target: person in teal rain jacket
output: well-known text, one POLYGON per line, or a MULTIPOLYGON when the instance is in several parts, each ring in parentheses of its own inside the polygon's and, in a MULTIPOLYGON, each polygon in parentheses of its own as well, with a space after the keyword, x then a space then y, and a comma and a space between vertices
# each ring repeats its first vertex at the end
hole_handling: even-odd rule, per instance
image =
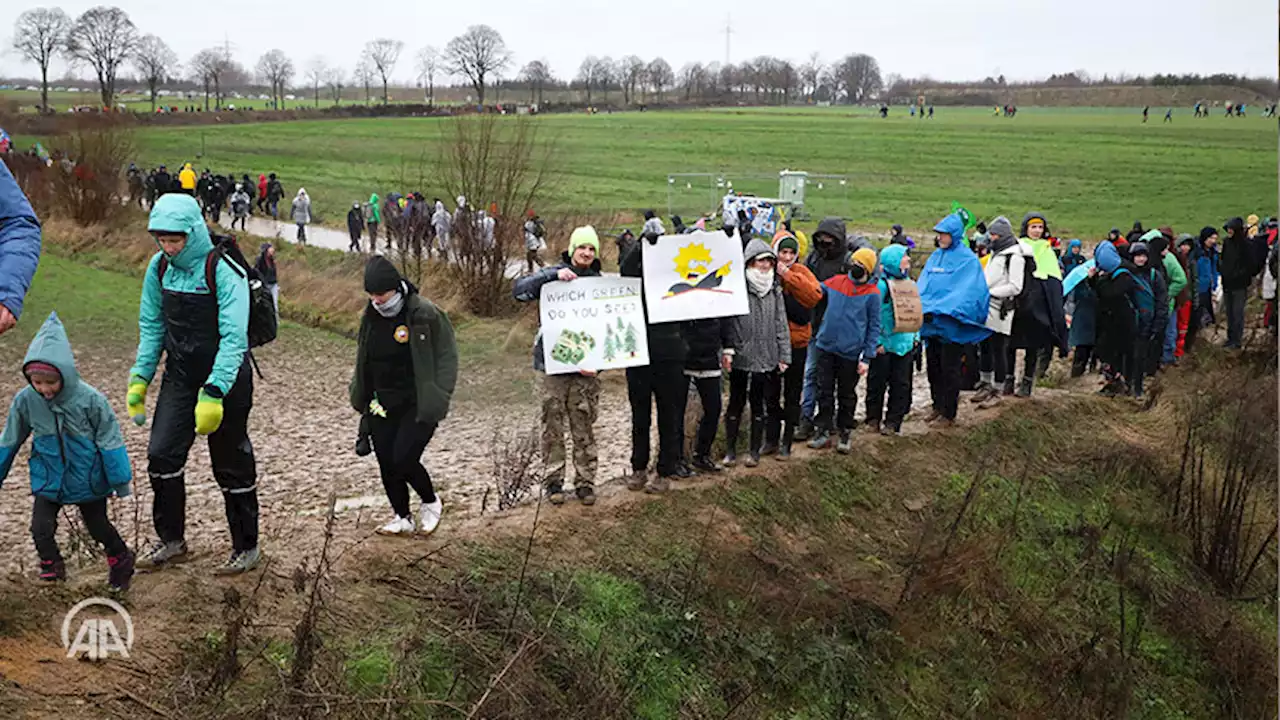
POLYGON ((259 564, 256 466, 247 428, 253 389, 248 354, 249 289, 247 281, 214 246, 197 204, 189 196, 170 194, 158 199, 150 214, 149 230, 161 250, 152 258, 144 279, 139 318, 139 343, 128 386, 128 414, 138 426, 145 423, 145 395, 161 357, 165 354, 165 368, 148 445, 148 472, 153 492, 153 521, 160 542, 138 562, 140 566, 155 569, 185 560, 185 464, 196 435, 206 435, 214 477, 223 493, 232 542, 232 554, 217 574, 248 572, 259 564))
POLYGON ((881 301, 880 310, 880 335, 875 358, 871 362, 868 375, 866 403, 866 424, 884 435, 894 435, 900 432, 902 421, 910 409, 913 372, 913 350, 919 336, 917 332, 900 332, 895 327, 894 307, 888 280, 909 280, 910 258, 907 245, 891 244, 880 252, 879 262, 883 272, 878 284, 881 301), (888 394, 888 411, 884 413, 886 389, 888 394))
POLYGON ((31 532, 41 562, 40 579, 50 581, 65 579, 65 566, 55 538, 59 511, 64 505, 77 505, 85 526, 93 539, 104 547, 108 557, 109 583, 118 592, 129 588, 135 558, 107 516, 107 499, 112 496, 122 498, 130 496, 132 473, 120 428, 104 394, 81 380, 64 327, 55 313, 50 315, 31 342, 23 363, 23 374, 29 384, 14 396, 0 442, 0 483, 7 477, 22 445, 29 437, 33 438, 29 461, 31 490, 34 498, 31 532))
POLYGON ((961 380, 961 364, 965 345, 980 343, 992 333, 986 326, 989 308, 989 293, 983 269, 977 256, 963 242, 964 222, 958 213, 952 213, 941 220, 935 227, 938 249, 930 255, 918 281, 924 319, 920 335, 924 339, 933 409, 927 420, 942 426, 951 425, 956 417, 961 380))

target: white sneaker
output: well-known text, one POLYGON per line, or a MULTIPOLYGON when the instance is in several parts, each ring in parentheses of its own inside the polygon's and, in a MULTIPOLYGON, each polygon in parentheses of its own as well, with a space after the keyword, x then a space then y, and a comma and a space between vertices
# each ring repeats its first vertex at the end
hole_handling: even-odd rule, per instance
POLYGON ((394 520, 378 528, 376 532, 381 535, 391 535, 395 536, 402 535, 408 535, 414 533, 415 527, 411 517, 396 517, 394 520))
POLYGON ((442 510, 442 503, 438 496, 432 503, 425 503, 421 505, 419 532, 422 534, 431 534, 438 526, 441 518, 442 510))

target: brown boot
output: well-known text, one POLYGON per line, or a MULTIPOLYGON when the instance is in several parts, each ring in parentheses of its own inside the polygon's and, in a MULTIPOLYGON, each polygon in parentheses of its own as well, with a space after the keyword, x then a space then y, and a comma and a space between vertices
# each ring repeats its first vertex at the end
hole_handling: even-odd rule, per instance
POLYGON ((634 471, 625 477, 627 489, 631 491, 639 491, 645 489, 648 477, 647 471, 642 469, 634 471))
POLYGON ((667 492, 670 488, 670 478, 663 476, 655 476, 644 488, 645 493, 650 494, 662 494, 667 492))

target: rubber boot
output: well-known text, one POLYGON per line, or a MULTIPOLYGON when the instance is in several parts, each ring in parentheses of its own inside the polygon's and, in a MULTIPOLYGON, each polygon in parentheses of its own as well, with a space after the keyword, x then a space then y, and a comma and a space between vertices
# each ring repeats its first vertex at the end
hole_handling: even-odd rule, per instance
POLYGON ((1034 384, 1034 380, 1030 377, 1026 377, 1024 376, 1020 382, 1015 395, 1022 398, 1029 398, 1032 394, 1034 384))
POLYGON ((771 419, 766 422, 765 429, 764 444, 760 451, 761 456, 766 456, 774 454, 778 451, 780 437, 782 429, 782 424, 780 419, 771 419))
POLYGON ((1035 378, 1042 379, 1046 376, 1051 364, 1054 350, 1050 348, 1043 348, 1038 351, 1035 378))
POLYGON ((1001 395, 1008 396, 1014 395, 1015 389, 1015 380, 1011 372, 1007 377, 1003 384, 1001 395))
POLYGON ((750 431, 750 437, 749 458, 744 464, 748 467, 754 467, 758 466, 764 439, 765 429, 763 418, 759 418, 753 417, 751 422, 750 431))
POLYGON ((726 451, 723 462, 723 466, 732 467, 736 464, 736 450, 740 426, 740 418, 734 418, 726 417, 725 422, 725 437, 726 451))

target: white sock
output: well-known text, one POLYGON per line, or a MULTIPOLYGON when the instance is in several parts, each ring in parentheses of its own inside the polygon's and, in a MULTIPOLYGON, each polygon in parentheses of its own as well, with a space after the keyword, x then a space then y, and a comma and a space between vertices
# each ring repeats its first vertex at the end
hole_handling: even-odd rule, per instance
POLYGON ((980 377, 981 381, 989 385, 994 385, 994 371, 990 371, 988 372, 980 372, 980 377))

